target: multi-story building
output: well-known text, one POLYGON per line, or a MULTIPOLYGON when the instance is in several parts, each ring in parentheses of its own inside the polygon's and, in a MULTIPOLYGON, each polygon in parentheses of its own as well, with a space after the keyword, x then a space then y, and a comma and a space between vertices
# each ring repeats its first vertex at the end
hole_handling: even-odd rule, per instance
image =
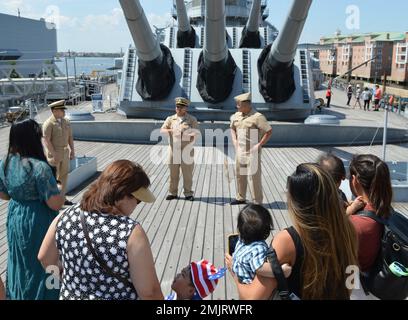
POLYGON ((328 44, 333 46, 331 48, 319 50, 319 53, 320 67, 323 74, 329 76, 335 76, 337 73, 337 49, 335 45, 333 44, 328 44))
POLYGON ((385 75, 388 76, 389 81, 396 81, 405 82, 402 80, 397 80, 396 75, 401 79, 406 78, 406 54, 407 33, 389 32, 381 33, 356 34, 346 35, 342 35, 338 33, 333 37, 323 37, 320 41, 320 45, 331 46, 330 49, 321 50, 319 56, 321 63, 321 68, 323 73, 328 76, 337 76, 342 75, 355 68, 351 73, 351 77, 358 80, 374 81, 375 82, 385 75), (405 61, 405 68, 403 72, 402 61, 405 61), (399 70, 393 72, 394 68, 399 70))
POLYGON ((395 42, 394 44, 392 62, 391 79, 398 84, 408 85, 408 32, 406 32, 404 39, 395 42))

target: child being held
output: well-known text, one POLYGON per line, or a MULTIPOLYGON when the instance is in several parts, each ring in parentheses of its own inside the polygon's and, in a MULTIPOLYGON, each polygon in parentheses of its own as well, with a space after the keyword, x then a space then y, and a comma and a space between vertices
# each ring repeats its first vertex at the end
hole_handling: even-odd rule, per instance
POLYGON ((356 213, 360 210, 366 206, 362 198, 363 197, 358 197, 353 201, 349 201, 344 193, 340 188, 341 183, 346 177, 346 172, 343 161, 339 158, 331 153, 327 153, 319 157, 318 163, 323 169, 331 175, 338 188, 339 195, 343 201, 347 216, 348 215, 352 215, 356 213))
MULTIPOLYGON (((247 284, 252 282, 256 274, 265 277, 275 277, 270 264, 266 259, 269 247, 265 240, 269 237, 270 233, 273 228, 272 218, 267 209, 262 206, 253 204, 250 204, 241 210, 238 217, 238 223, 239 239, 236 245, 232 258, 232 270, 237 277, 240 283, 247 284)), ((289 264, 285 264, 281 267, 286 278, 290 276, 292 269, 289 264)))
POLYGON ((225 275, 226 269, 222 268, 218 270, 210 263, 206 260, 202 260, 198 262, 194 262, 182 269, 180 273, 176 275, 171 286, 173 292, 164 299, 167 300, 202 300, 214 291, 218 283, 218 279, 225 275))

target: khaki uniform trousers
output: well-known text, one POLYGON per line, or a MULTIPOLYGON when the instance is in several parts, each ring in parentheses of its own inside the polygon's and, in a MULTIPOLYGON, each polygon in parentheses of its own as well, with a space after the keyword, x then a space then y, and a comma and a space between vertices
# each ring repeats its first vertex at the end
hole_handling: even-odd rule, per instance
POLYGON ((248 182, 248 177, 250 182, 250 191, 254 203, 260 205, 263 201, 262 178, 261 161, 261 150, 256 154, 247 155, 245 154, 237 154, 236 159, 236 171, 237 193, 237 201, 245 201, 246 197, 248 182))
MULTIPOLYGON (((174 196, 178 196, 178 188, 180 176, 180 169, 183 176, 183 182, 184 194, 186 197, 193 196, 194 193, 192 189, 193 179, 194 162, 194 158, 188 159, 189 161, 183 161, 180 151, 176 154, 173 153, 173 148, 169 146, 169 156, 168 163, 170 171, 170 177, 169 194, 174 196)), ((194 157, 194 149, 191 149, 191 156, 194 157)))
POLYGON ((66 189, 68 180, 68 176, 70 164, 70 152, 68 147, 64 147, 66 148, 58 148, 55 150, 58 155, 62 160, 60 162, 56 163, 55 161, 51 161, 50 165, 52 165, 57 168, 56 169, 57 180, 61 182, 62 190, 60 191, 64 194, 66 193, 66 189))

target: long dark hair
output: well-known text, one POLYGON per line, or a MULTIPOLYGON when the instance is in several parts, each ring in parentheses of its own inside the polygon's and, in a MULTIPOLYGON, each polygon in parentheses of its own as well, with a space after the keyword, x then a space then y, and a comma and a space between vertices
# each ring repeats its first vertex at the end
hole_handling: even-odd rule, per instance
MULTIPOLYGON (((6 175, 6 173, 9 161, 11 155, 19 154, 23 158, 33 158, 44 162, 48 164, 44 151, 42 143, 42 130, 40 126, 36 121, 30 119, 22 121, 13 123, 10 130, 9 139, 9 144, 7 157, 5 161, 4 170, 6 175)), ((53 171, 55 177, 55 168, 53 171)))
POLYGON ((288 177, 287 186, 288 211, 301 238, 305 254, 302 270, 302 299, 349 299, 350 293, 346 286, 346 270, 348 266, 357 264, 357 240, 353 226, 345 214, 338 198, 337 188, 331 176, 317 164, 300 164, 292 175, 288 177))
POLYGON ((376 211, 376 214, 380 217, 388 218, 391 212, 392 190, 390 174, 389 169, 386 163, 376 156, 372 155, 357 155, 353 157, 350 166, 350 175, 355 175, 376 211))

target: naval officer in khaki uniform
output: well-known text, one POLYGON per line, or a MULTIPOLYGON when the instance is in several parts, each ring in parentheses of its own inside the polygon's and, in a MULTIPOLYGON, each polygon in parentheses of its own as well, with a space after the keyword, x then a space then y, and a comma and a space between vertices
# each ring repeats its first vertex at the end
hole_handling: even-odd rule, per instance
POLYGON ((238 112, 232 116, 230 126, 232 139, 236 152, 236 168, 237 190, 236 200, 232 201, 231 205, 246 204, 247 180, 250 178, 252 196, 254 204, 262 204, 263 200, 263 194, 261 178, 262 173, 261 168, 261 149, 268 141, 272 134, 272 129, 265 116, 253 109, 251 105, 251 93, 246 93, 235 97, 237 105, 238 112))
POLYGON ((170 140, 168 163, 169 165, 170 172, 169 195, 165 198, 168 200, 178 199, 178 190, 180 171, 181 170, 183 177, 183 183, 185 199, 192 201, 194 200, 194 193, 192 189, 192 180, 194 165, 194 153, 193 146, 195 138, 198 132, 198 123, 196 118, 189 114, 187 111, 190 101, 184 98, 180 97, 175 99, 176 110, 176 114, 167 118, 162 126, 161 131, 163 133, 169 134, 170 140))
MULTIPOLYGON (((57 179, 61 184, 61 192, 65 194, 67 184, 70 160, 75 159, 75 152, 72 132, 70 122, 65 117, 65 111, 66 109, 64 100, 60 100, 49 105, 52 112, 52 114, 49 119, 47 119, 43 125, 43 134, 47 152, 47 158, 49 163, 56 168, 57 179)), ((73 205, 70 201, 66 200, 64 205, 73 205)))

